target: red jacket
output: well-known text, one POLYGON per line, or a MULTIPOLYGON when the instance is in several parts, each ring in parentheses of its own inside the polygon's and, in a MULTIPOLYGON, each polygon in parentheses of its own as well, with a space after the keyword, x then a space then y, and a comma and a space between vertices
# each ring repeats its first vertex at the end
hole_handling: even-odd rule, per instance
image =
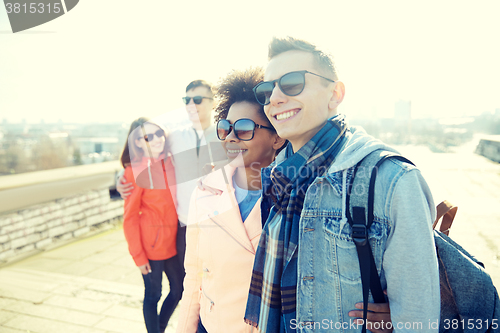
POLYGON ((178 222, 176 207, 176 196, 175 183, 172 187, 175 180, 174 168, 170 157, 164 160, 161 156, 157 161, 144 158, 140 162, 134 163, 126 168, 124 175, 127 181, 133 184, 134 188, 130 196, 125 199, 124 208, 124 219, 123 228, 130 252, 137 266, 145 265, 149 260, 162 260, 170 258, 176 255, 176 237, 178 222), (171 180, 170 189, 168 180, 171 180))

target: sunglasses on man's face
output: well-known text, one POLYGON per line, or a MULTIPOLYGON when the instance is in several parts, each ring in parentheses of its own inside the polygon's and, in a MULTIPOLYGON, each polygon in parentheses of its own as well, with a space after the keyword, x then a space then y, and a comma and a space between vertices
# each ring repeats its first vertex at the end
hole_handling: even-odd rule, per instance
POLYGON ((204 99, 208 99, 212 100, 213 99, 209 97, 199 96, 190 97, 186 96, 187 97, 182 97, 183 100, 186 105, 190 103, 191 99, 192 99, 195 104, 201 104, 203 100, 204 99))
POLYGON ((155 136, 159 138, 164 137, 164 132, 161 128, 154 133, 149 134, 145 134, 144 137, 143 137, 146 142, 150 142, 153 141, 155 136))
POLYGON ((241 141, 248 141, 252 140, 254 136, 255 128, 263 128, 268 129, 274 131, 274 129, 270 127, 265 126, 256 124, 253 120, 244 118, 235 121, 233 125, 227 119, 222 119, 218 121, 216 129, 217 129, 217 135, 219 140, 225 140, 227 136, 231 133, 232 129, 234 129, 234 133, 237 139, 241 141))
POLYGON ((276 83, 278 84, 278 86, 283 93, 288 96, 296 96, 300 94, 304 89, 305 85, 305 75, 306 73, 314 75, 322 78, 332 82, 336 82, 335 81, 320 75, 310 72, 306 70, 296 71, 287 73, 282 76, 278 79, 271 81, 265 81, 260 83, 253 88, 254 93, 257 100, 261 105, 268 105, 276 83))

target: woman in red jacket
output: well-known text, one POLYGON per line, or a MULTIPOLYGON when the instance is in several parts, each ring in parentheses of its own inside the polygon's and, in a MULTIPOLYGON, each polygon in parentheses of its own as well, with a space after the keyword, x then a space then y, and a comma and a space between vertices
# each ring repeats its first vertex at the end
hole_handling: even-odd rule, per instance
POLYGON ((125 199, 123 228, 130 252, 144 279, 145 291, 143 310, 145 322, 148 333, 164 332, 170 317, 182 296, 184 271, 180 262, 176 257, 176 237, 178 221, 175 205, 175 176, 172 161, 167 150, 166 131, 159 125, 149 122, 147 118, 139 118, 132 123, 121 158, 121 162, 125 169, 125 177, 134 182, 134 188, 130 196, 125 199), (170 291, 162 306, 159 316, 157 310, 157 305, 161 297, 163 271, 169 280, 170 291))

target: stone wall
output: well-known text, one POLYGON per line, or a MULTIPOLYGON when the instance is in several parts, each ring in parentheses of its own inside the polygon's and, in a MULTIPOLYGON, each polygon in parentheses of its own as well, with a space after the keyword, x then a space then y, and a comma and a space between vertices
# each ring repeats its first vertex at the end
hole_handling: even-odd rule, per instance
POLYGON ((63 244, 73 239, 86 236, 118 224, 123 216, 123 203, 121 199, 114 200, 110 199, 110 187, 114 187, 115 173, 122 167, 115 161, 94 165, 73 167, 9 176, 2 176, 0 186, 0 258, 1 264, 63 244))
POLYGON ((38 250, 42 250, 59 242, 79 237, 97 229, 101 229, 107 225, 115 223, 123 216, 123 200, 110 200, 109 189, 104 188, 57 200, 25 209, 8 215, 0 216, 0 261, 6 261, 19 255, 38 250))

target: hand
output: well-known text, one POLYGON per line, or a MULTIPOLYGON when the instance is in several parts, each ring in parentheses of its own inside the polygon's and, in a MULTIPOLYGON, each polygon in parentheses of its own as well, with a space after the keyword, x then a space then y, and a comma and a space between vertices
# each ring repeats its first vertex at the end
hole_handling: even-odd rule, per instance
POLYGON ((202 191, 206 191, 212 194, 217 195, 221 195, 222 193, 222 191, 215 188, 213 188, 204 184, 203 183, 203 178, 202 178, 198 180, 197 183, 198 188, 202 191))
POLYGON ((221 167, 222 166, 212 163, 210 164, 206 164, 204 167, 204 173, 205 175, 200 178, 197 182, 197 187, 202 191, 207 191, 212 194, 217 195, 221 195, 223 191, 208 186, 203 184, 203 181, 209 173, 221 167))
MULTIPOLYGON (((374 333, 389 333, 393 331, 392 323, 388 325, 391 321, 389 303, 368 303, 367 311, 367 329, 374 333)), ((359 303, 355 303, 355 307, 361 310, 354 310, 349 312, 349 317, 356 317, 362 319, 356 319, 356 322, 361 325, 363 322, 363 302, 359 303)))
POLYGON ((131 193, 134 187, 133 187, 132 183, 127 183, 127 181, 125 177, 123 176, 121 176, 118 181, 116 187, 116 189, 120 194, 122 198, 122 199, 126 199, 131 193))
POLYGON ((147 274, 152 272, 151 267, 149 263, 149 262, 144 265, 140 266, 139 267, 140 270, 143 275, 147 275, 147 274))

